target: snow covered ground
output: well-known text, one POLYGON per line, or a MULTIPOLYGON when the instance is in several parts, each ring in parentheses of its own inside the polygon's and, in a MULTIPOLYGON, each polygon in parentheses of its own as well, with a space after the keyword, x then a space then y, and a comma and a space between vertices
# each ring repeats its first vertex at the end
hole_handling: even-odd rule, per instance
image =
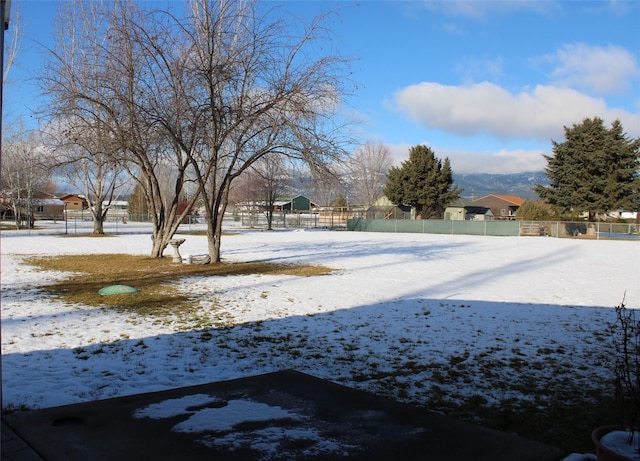
MULTIPOLYGON (((556 239, 552 238, 364 233, 313 230, 264 232, 247 230, 222 238, 222 257, 229 261, 263 260, 276 262, 321 264, 336 269, 331 275, 311 277, 256 275, 183 279, 176 282, 183 291, 204 296, 201 311, 191 319, 175 317, 144 317, 99 308, 67 304, 44 297, 38 287, 65 275, 37 271, 21 262, 21 256, 33 254, 112 253, 149 254, 151 233, 140 224, 120 225, 116 238, 67 237, 44 232, 2 231, 2 355, 3 405, 10 408, 40 408, 229 379, 290 368, 415 404, 433 401, 434 394, 456 402, 472 396, 490 405, 512 398, 525 400, 575 392, 603 384, 600 377, 608 375, 609 324, 615 320, 614 308, 625 296, 628 307, 640 308, 640 243, 632 241, 556 239)), ((187 240, 180 249, 182 255, 206 253, 205 236, 179 235, 187 240)))

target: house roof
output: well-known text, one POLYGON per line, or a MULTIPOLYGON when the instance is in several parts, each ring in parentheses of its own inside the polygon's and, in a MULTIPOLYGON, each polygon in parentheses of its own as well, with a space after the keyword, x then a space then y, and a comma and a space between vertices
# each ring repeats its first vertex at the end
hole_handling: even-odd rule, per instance
POLYGON ((469 207, 465 207, 465 211, 468 213, 474 214, 493 215, 493 214, 490 208, 481 206, 467 206, 469 207))
MULTIPOLYGON (((44 197, 40 198, 36 197, 33 198, 33 203, 35 203, 39 205, 55 205, 64 206, 64 202, 61 200, 52 196, 47 196, 49 197, 44 197)), ((0 203, 4 203, 5 201, 4 197, 0 197, 0 203)))
POLYGON ((289 202, 297 198, 301 197, 305 199, 310 200, 309 198, 303 195, 299 194, 295 195, 286 195, 277 197, 276 200, 279 201, 289 202))
POLYGON ((474 201, 469 198, 464 197, 460 197, 449 204, 446 208, 463 208, 467 213, 478 214, 485 214, 483 215, 492 214, 490 208, 474 202, 474 201))
POLYGON ((396 205, 386 206, 374 205, 369 207, 365 210, 368 212, 390 212, 395 209, 399 210, 403 212, 410 212, 411 210, 411 206, 405 205, 396 205))
POLYGON ((105 209, 109 207, 118 208, 116 207, 127 208, 129 204, 129 202, 127 201, 122 201, 119 200, 115 201, 110 201, 112 202, 107 201, 103 202, 102 205, 103 209, 105 209))
POLYGON ((479 205, 473 203, 473 201, 469 198, 463 197, 459 197, 454 201, 448 204, 447 207, 461 207, 463 208, 473 206, 477 206, 479 205))
POLYGON ((496 198, 517 206, 521 206, 525 201, 526 200, 516 196, 506 195, 490 194, 475 200, 477 202, 487 198, 492 198, 490 197, 496 198))
POLYGON ((379 207, 388 207, 395 206, 395 204, 388 199, 385 195, 383 195, 376 200, 373 205, 379 207))
POLYGON ((40 205, 53 205, 64 206, 64 202, 62 200, 55 198, 43 198, 41 199, 34 199, 34 202, 40 205))
POLYGON ((67 194, 60 197, 60 200, 66 201, 69 200, 77 200, 75 199, 85 200, 85 199, 84 195, 78 194, 67 194))
MULTIPOLYGON (((305 196, 301 195, 295 195, 297 196, 285 197, 278 197, 274 200, 273 205, 276 206, 280 206, 289 205, 295 198, 301 197, 309 201, 311 206, 316 206, 315 203, 305 196)), ((235 206, 266 206, 267 202, 264 200, 251 200, 247 201, 238 202, 235 206)))

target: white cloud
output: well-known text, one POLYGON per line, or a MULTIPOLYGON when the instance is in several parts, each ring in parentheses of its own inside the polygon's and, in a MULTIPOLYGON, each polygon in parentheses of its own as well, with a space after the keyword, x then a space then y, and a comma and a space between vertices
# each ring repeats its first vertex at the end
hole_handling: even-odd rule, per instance
MULTIPOLYGON (((393 159, 393 166, 400 166, 402 161, 408 160, 409 154, 409 149, 414 145, 402 143, 404 144, 385 144, 388 148, 390 152, 393 159)), ((436 151, 436 156, 440 157, 440 156, 436 151)), ((422 143, 428 145, 428 143, 422 143)))
MULTIPOLYGON (((547 165, 543 155, 550 151, 517 149, 513 150, 502 149, 497 151, 475 151, 464 149, 454 149, 432 145, 426 142, 416 144, 425 144, 432 148, 436 156, 441 159, 448 157, 454 172, 459 174, 482 173, 504 174, 531 171, 542 171, 547 165)), ((412 145, 406 144, 398 144, 392 145, 386 144, 394 160, 394 166, 398 166, 409 157, 409 150, 412 145)))
POLYGON ((464 57, 459 60, 455 67, 456 72, 461 75, 464 82, 472 83, 479 80, 486 79, 496 79, 501 77, 504 75, 503 66, 503 57, 488 58, 464 57))
POLYGON ((500 14, 508 14, 516 12, 529 12, 539 14, 552 14, 560 9, 560 5, 557 1, 521 0, 517 1, 507 0, 479 1, 460 0, 434 1, 428 0, 422 3, 427 9, 456 17, 464 17, 478 19, 483 19, 500 14))
POLYGON ((640 74, 638 63, 633 55, 625 49, 611 45, 606 47, 594 46, 583 44, 565 44, 555 55, 546 57, 549 61, 557 66, 551 73, 554 84, 561 86, 568 86, 594 92, 598 94, 620 94, 630 89, 632 85, 631 81, 640 74))
POLYGON ((528 171, 542 171, 547 165, 546 161, 542 155, 550 153, 542 150, 524 150, 520 149, 512 150, 502 149, 496 152, 487 151, 485 152, 475 152, 459 150, 440 149, 441 155, 450 159, 453 171, 460 174, 481 173, 506 174, 511 173, 518 173, 528 171))
POLYGON ((631 113, 621 109, 609 109, 604 99, 592 97, 569 88, 539 85, 515 94, 487 81, 470 85, 453 86, 430 82, 423 82, 399 90, 395 95, 395 103, 398 110, 405 113, 407 117, 427 129, 437 129, 462 136, 487 135, 500 139, 535 139, 546 142, 551 139, 560 140, 564 133, 563 127, 579 123, 586 118, 597 116, 609 123, 618 118, 631 137, 640 135, 640 115, 631 113))

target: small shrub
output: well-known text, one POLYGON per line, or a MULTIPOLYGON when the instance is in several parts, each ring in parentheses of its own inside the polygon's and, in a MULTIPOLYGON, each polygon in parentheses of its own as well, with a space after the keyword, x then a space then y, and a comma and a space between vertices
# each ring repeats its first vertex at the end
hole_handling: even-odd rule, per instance
POLYGON ((614 335, 615 357, 616 396, 620 402, 621 410, 621 423, 635 426, 640 414, 640 321, 636 320, 635 310, 626 308, 624 301, 616 309, 616 330, 614 335))

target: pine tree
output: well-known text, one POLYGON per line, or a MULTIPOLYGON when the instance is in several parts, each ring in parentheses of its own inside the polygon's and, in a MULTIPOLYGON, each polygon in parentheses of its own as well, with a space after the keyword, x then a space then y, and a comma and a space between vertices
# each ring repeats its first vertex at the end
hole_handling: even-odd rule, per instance
POLYGON ((411 148, 409 152, 409 160, 402 162, 400 167, 392 167, 387 176, 387 181, 384 192, 388 199, 395 203, 409 205, 416 209, 416 215, 423 219, 437 217, 441 218, 445 207, 460 196, 461 191, 457 187, 452 187, 453 181, 451 166, 448 157, 442 161, 436 158, 434 152, 428 147, 424 145, 419 145, 411 148))
POLYGON ((545 202, 539 203, 532 200, 525 200, 525 202, 518 208, 517 213, 518 218, 527 221, 541 221, 548 220, 553 217, 553 213, 548 204, 543 203, 545 202))
POLYGON ((591 119, 586 119, 580 124, 574 124, 571 128, 565 127, 565 141, 560 143, 553 141, 552 155, 545 157, 547 161, 546 173, 551 182, 549 186, 536 185, 534 189, 542 199, 551 204, 559 206, 563 211, 587 212, 589 221, 593 221, 596 214, 620 209, 637 210, 640 202, 640 139, 630 140, 624 132, 621 124, 617 119, 608 130, 601 118, 591 119))
POLYGON ((139 183, 136 183, 135 187, 129 198, 129 215, 135 219, 142 220, 146 219, 145 217, 149 212, 148 208, 148 204, 144 194, 144 191, 139 183))

